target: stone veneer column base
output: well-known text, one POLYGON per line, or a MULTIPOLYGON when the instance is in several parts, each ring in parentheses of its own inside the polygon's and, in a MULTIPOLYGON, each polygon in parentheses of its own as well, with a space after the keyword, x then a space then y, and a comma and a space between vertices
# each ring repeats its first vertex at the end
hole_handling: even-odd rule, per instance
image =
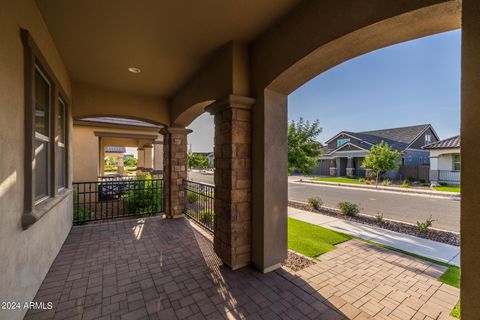
POLYGON ((160 132, 164 137, 163 141, 164 143, 164 168, 163 172, 164 186, 164 211, 167 218, 180 218, 184 216, 185 194, 183 184, 183 180, 187 178, 187 135, 192 132, 192 130, 172 127, 161 129, 160 132))
POLYGON ((255 100, 251 98, 232 95, 209 106, 206 110, 215 116, 215 177, 215 200, 214 209, 215 213, 214 232, 214 247, 215 251, 225 264, 234 270, 249 265, 251 261, 251 251, 252 239, 251 231, 251 141, 252 137, 251 130, 251 108, 255 100))

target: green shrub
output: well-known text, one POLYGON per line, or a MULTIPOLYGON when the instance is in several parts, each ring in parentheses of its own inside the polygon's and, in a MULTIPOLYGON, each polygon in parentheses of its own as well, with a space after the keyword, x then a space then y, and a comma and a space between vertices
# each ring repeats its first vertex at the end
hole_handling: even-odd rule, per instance
POLYGON ((344 214, 348 216, 355 216, 360 210, 358 205, 353 203, 348 202, 344 201, 346 202, 339 202, 337 205, 337 206, 343 214, 344 214))
POLYGON ((409 180, 404 180, 402 184, 401 185, 402 188, 409 188, 410 186, 410 184, 409 180))
POLYGON ((375 216, 375 220, 378 222, 382 222, 384 219, 384 217, 382 213, 377 213, 375 216))
POLYGON ((448 183, 443 182, 439 182, 439 185, 442 186, 448 186, 448 183))
POLYGON ((426 182, 426 180, 425 179, 421 179, 418 181, 422 184, 425 184, 426 182))
POLYGON ((73 222, 77 224, 81 224, 85 223, 90 220, 91 220, 92 212, 90 209, 86 208, 84 209, 75 210, 73 214, 73 222))
POLYGON ((424 222, 417 221, 417 225, 420 232, 425 232, 432 226, 434 221, 437 221, 433 219, 431 214, 424 222))
POLYGON ((199 212, 199 220, 204 224, 209 225, 213 225, 214 219, 214 210, 212 209, 205 209, 199 212))
POLYGON ((318 211, 323 204, 323 202, 321 198, 317 196, 318 197, 312 197, 308 198, 308 203, 310 207, 318 211))
POLYGON ((383 180, 382 181, 381 185, 383 186, 387 186, 391 185, 392 181, 387 178, 383 180))
POLYGON ((365 177, 360 177, 359 180, 360 183, 365 183, 366 181, 365 177))
POLYGON ((129 188, 124 197, 124 203, 129 213, 153 213, 161 211, 163 207, 163 187, 160 181, 152 181, 151 175, 140 175, 136 177, 137 181, 130 183, 129 188))
POLYGON ((187 191, 187 202, 191 204, 197 202, 199 199, 199 194, 192 191, 187 191))
POLYGON ((413 181, 414 183, 415 179, 413 176, 409 176, 407 180, 408 180, 408 182, 412 183, 413 181))

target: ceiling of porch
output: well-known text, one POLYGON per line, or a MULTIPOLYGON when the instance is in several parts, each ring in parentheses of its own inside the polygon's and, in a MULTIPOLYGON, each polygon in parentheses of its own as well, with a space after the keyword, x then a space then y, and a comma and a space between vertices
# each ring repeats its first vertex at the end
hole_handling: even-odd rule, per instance
POLYGON ((206 60, 209 54, 226 42, 232 40, 247 42, 251 40, 295 5, 300 0, 218 0, 188 1, 188 6, 185 1, 169 0, 152 0, 134 1, 126 0, 92 1, 74 0, 70 1, 56 0, 36 0, 38 6, 67 68, 72 81, 81 82, 123 91, 166 97, 172 95, 206 60), (129 67, 141 68, 141 73, 135 74, 128 71, 129 67))

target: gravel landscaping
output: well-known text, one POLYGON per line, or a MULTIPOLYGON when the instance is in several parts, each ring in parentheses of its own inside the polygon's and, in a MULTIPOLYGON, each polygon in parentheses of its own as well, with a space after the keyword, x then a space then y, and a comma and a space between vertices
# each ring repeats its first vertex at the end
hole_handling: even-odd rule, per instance
POLYGON ((421 233, 416 225, 388 220, 386 218, 382 221, 377 221, 374 217, 362 214, 358 214, 355 216, 346 216, 336 209, 332 208, 321 207, 319 211, 312 208, 306 203, 288 200, 288 205, 291 207, 326 215, 332 216, 343 219, 357 222, 393 231, 407 234, 435 241, 457 246, 460 246, 460 234, 452 232, 430 229, 421 233))
POLYGON ((315 264, 316 263, 314 260, 299 254, 291 250, 288 250, 288 254, 287 258, 282 264, 282 266, 286 267, 296 272, 315 264))

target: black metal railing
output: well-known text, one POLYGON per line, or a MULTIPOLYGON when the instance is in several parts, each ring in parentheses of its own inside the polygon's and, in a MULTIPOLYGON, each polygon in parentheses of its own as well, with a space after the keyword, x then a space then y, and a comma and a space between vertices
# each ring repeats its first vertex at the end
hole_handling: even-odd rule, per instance
POLYGON ((204 184, 186 180, 184 180, 184 189, 186 194, 185 199, 185 209, 184 214, 189 218, 193 220, 210 231, 214 233, 214 186, 212 185, 204 184))
POLYGON ((144 216, 153 215, 157 213, 163 212, 163 194, 164 190, 163 179, 156 179, 146 176, 139 176, 134 179, 110 179, 93 182, 74 182, 73 187, 74 193, 73 224, 81 224, 92 221, 118 218, 130 216, 144 216))

